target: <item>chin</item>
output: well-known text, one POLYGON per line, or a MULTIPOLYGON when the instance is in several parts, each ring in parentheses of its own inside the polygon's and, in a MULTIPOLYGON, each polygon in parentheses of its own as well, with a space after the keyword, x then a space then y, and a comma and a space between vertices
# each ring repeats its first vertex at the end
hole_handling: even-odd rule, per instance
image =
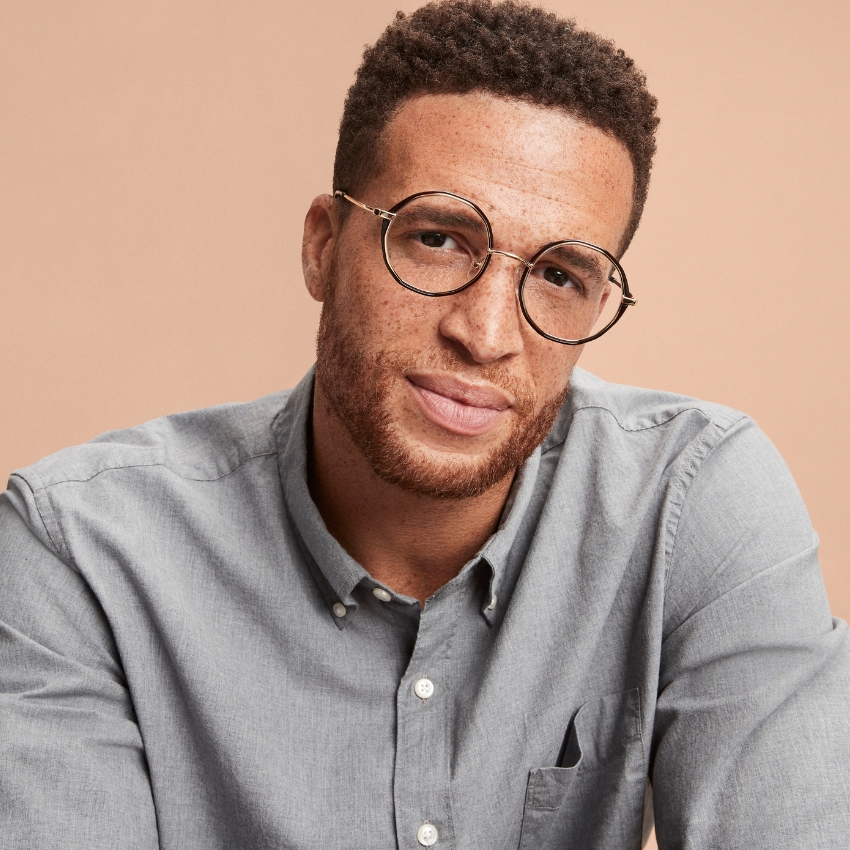
POLYGON ((446 501, 464 500, 480 496, 514 474, 518 465, 511 463, 507 465, 497 462, 499 452, 492 452, 484 456, 436 450, 420 446, 416 448, 404 448, 397 446, 385 446, 379 457, 367 457, 371 467, 378 477, 401 490, 423 496, 446 501))
MULTIPOLYGON (((551 428, 548 420, 538 440, 539 428, 531 433, 524 427, 515 427, 500 439, 497 435, 488 435, 487 439, 445 434, 442 440, 431 441, 424 434, 421 439, 403 431, 385 415, 378 422, 372 421, 367 434, 355 427, 351 421, 344 424, 358 449, 362 452, 374 473, 384 481, 407 492, 442 500, 461 500, 479 497, 512 476, 533 452, 551 428), (466 443, 468 449, 477 444, 476 450, 458 450, 461 443, 466 443)), ((436 427, 424 422, 429 431, 436 427)))

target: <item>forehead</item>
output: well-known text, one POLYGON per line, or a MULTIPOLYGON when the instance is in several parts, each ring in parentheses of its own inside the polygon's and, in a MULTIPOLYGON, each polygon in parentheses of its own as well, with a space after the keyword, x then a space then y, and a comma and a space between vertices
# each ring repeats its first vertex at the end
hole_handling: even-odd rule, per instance
POLYGON ((628 223, 632 205, 633 170, 629 154, 622 144, 604 132, 560 110, 480 93, 459 95, 423 95, 407 101, 386 127, 381 143, 382 170, 370 188, 381 193, 381 202, 391 206, 414 192, 444 189, 471 198, 487 212, 497 233, 501 227, 535 232, 538 239, 583 238, 614 250, 628 223))

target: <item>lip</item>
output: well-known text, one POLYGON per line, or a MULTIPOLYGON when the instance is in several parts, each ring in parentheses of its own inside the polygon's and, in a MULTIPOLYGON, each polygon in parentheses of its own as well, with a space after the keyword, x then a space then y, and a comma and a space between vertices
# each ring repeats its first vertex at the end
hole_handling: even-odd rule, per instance
POLYGON ((489 384, 473 384, 445 374, 415 373, 406 376, 423 413, 432 423, 451 433, 463 436, 481 436, 494 428, 507 414, 512 405, 513 401, 505 392, 489 384))

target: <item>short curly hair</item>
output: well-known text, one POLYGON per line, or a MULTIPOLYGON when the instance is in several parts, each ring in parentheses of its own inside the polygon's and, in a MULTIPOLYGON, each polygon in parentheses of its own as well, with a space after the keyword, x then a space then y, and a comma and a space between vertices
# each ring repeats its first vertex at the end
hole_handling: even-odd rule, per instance
POLYGON ((573 20, 561 19, 551 12, 511 0, 436 0, 407 15, 400 11, 375 44, 367 49, 345 101, 334 165, 334 188, 355 194, 380 172, 380 143, 383 129, 408 99, 419 94, 461 94, 479 91, 560 109, 612 135, 627 148, 634 168, 634 191, 631 217, 620 250, 625 251, 638 225, 648 190, 657 127, 656 98, 648 92, 644 75, 614 42, 578 28, 573 20))

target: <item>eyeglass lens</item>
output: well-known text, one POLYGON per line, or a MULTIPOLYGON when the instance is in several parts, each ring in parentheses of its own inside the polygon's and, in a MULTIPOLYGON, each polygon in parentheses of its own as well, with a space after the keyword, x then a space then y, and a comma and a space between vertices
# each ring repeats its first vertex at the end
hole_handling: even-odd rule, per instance
MULTIPOLYGON (((397 211, 386 232, 385 242, 387 258, 394 272, 409 286, 428 293, 441 294, 453 292, 463 287, 477 276, 488 255, 488 226, 474 207, 460 199, 438 194, 429 194, 412 200, 397 211)), ((622 298, 622 283, 618 270, 605 254, 594 248, 573 242, 554 246, 539 256, 525 277, 520 296, 528 318, 543 333, 564 340, 585 339, 604 329, 616 316, 622 298)))

